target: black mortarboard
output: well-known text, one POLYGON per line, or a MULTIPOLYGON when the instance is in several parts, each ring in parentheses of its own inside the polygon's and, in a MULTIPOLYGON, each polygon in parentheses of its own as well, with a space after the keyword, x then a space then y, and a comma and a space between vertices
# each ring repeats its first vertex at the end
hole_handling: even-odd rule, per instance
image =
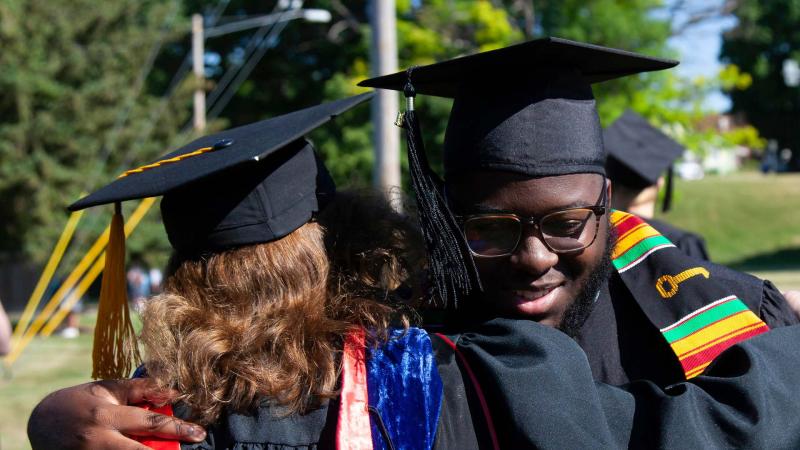
MULTIPOLYGON (((362 81, 359 85, 403 91, 409 100, 418 93, 454 99, 444 143, 444 165, 446 177, 478 170, 503 170, 534 177, 584 173, 604 173, 605 157, 602 142, 602 133, 590 84, 638 73, 666 69, 677 65, 676 61, 649 57, 625 51, 550 37, 495 50, 410 69, 403 72, 362 81)), ((420 207, 420 219, 428 248, 435 277, 457 280, 448 286, 440 285, 438 290, 452 293, 467 292, 481 285, 468 253, 464 248, 463 239, 440 191, 435 187, 440 183, 427 165, 419 133, 416 113, 404 115, 408 139, 412 179, 420 207), (441 238, 443 234, 454 239, 441 238)), ((407 103, 413 111, 413 100, 407 103)))
POLYGON ((627 111, 603 132, 604 145, 608 155, 606 170, 609 177, 613 182, 634 188, 641 189, 657 184, 659 177, 666 172, 668 177, 664 207, 668 210, 671 192, 671 169, 673 162, 683 154, 685 148, 668 136, 650 124, 646 119, 631 111, 627 111))
MULTIPOLYGON (((449 175, 463 170, 494 169, 515 172, 531 176, 543 176, 587 172, 603 173, 604 159, 601 130, 590 85, 596 83, 633 74, 670 68, 676 65, 676 61, 654 58, 625 51, 551 37, 415 68, 410 71, 410 80, 416 93, 455 98, 445 138, 444 150, 445 174, 449 175)), ((409 78, 408 71, 362 81, 362 86, 399 90, 404 90, 409 78)))
POLYGON ((70 205, 70 210, 140 198, 164 195, 161 208, 165 227, 171 243, 177 250, 191 252, 216 251, 229 247, 279 239, 305 223, 318 208, 318 197, 333 193, 333 183, 324 167, 318 162, 312 147, 302 137, 338 115, 366 100, 372 92, 305 109, 200 138, 140 168, 129 170, 108 185, 70 205))
POLYGON ((644 187, 656 184, 659 178, 683 153, 685 148, 661 131, 654 127, 643 117, 629 110, 603 131, 604 144, 608 154, 608 163, 607 170, 611 179, 627 185, 644 187))
POLYGON ((268 242, 282 238, 309 221, 336 192, 332 179, 304 136, 329 120, 370 98, 373 93, 366 93, 203 137, 146 165, 125 172, 108 185, 69 206, 72 211, 97 205, 115 203, 116 209, 110 232, 95 338, 95 378, 125 376, 131 357, 119 348, 122 342, 132 340, 133 332, 128 320, 124 268, 124 235, 119 205, 121 201, 163 195, 161 206, 163 222, 172 246, 185 255, 196 256, 244 245, 268 242))

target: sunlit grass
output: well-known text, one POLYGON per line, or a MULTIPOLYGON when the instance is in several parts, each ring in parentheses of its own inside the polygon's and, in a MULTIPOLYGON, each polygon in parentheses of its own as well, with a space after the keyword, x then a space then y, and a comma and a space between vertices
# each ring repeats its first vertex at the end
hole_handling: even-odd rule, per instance
POLYGON ((705 238, 713 261, 768 276, 783 289, 800 288, 800 174, 763 175, 753 172, 721 177, 711 176, 699 181, 679 181, 676 186, 676 200, 674 209, 663 217, 667 221, 700 234, 705 238))
MULTIPOLYGON (((91 362, 92 334, 88 331, 73 339, 62 338, 56 333, 50 338, 35 338, 24 350, 12 367, 4 367, 0 381, 0 450, 17 450, 30 448, 26 433, 27 420, 33 408, 44 396, 55 390, 89 381, 91 374, 91 362)), ((96 310, 92 309, 81 315, 81 329, 90 330, 94 327, 96 310)), ((134 325, 138 331, 140 323, 138 316, 134 315, 134 325)))
POLYGON ((85 382, 89 380, 91 373, 91 347, 92 335, 83 335, 73 339, 67 339, 57 336, 46 339, 36 339, 29 345, 10 369, 5 369, 0 385, 0 448, 4 450, 30 449, 25 432, 27 419, 36 403, 48 393, 60 388, 85 382))

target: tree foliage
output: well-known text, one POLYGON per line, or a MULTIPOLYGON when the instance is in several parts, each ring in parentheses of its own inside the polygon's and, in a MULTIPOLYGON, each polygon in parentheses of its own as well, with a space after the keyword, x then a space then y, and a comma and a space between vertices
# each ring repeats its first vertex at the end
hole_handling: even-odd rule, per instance
POLYGON ((148 116, 159 100, 147 91, 142 69, 157 38, 169 38, 169 30, 182 24, 181 4, 142 0, 120 0, 105 2, 82 0, 6 0, 0 3, 0 167, 0 251, 5 256, 28 257, 41 262, 47 257, 66 220, 65 206, 79 197, 80 192, 94 187, 130 161, 151 157, 162 150, 176 128, 175 123, 187 115, 180 109, 164 115, 158 123, 151 123, 148 116), (149 137, 134 148, 133 144, 145 133, 149 137))
POLYGON ((733 112, 744 114, 749 122, 755 125, 765 137, 778 140, 781 146, 794 148, 794 166, 800 169, 800 129, 796 126, 800 118, 800 88, 788 86, 782 74, 784 62, 788 60, 800 61, 800 34, 796 28, 800 20, 800 2, 793 0, 773 0, 769 1, 739 0, 732 12, 737 20, 737 25, 724 34, 721 55, 723 61, 736 66, 751 76, 751 84, 748 89, 729 91, 733 112))
MULTIPOLYGON (((188 93, 195 85, 184 69, 190 46, 188 22, 190 13, 204 13, 207 28, 255 16, 279 12, 292 2, 252 0, 118 0, 99 2, 84 0, 8 0, 0 4, 0 62, 4 70, 0 71, 0 193, 3 197, 0 251, 44 260, 66 218, 61 209, 82 191, 99 187, 123 168, 142 164, 192 137, 184 131, 191 109, 188 93), (178 80, 178 89, 167 101, 161 98, 178 80), (151 71, 145 71, 154 49, 159 49, 151 71)), ((295 20, 206 39, 206 88, 214 116, 208 131, 247 123, 364 91, 355 84, 369 75, 369 0, 318 0, 302 6, 330 10, 333 20, 326 24, 295 20), (264 53, 242 84, 228 83, 232 73, 257 61, 250 54, 264 53)), ((423 64, 547 36, 557 36, 661 56, 673 56, 666 43, 671 31, 668 18, 655 13, 663 6, 661 0, 478 0, 397 0, 397 27, 400 67, 423 64)), ((679 79, 667 72, 634 76, 594 86, 602 121, 609 124, 629 106, 659 124, 679 122, 689 129, 700 114, 698 98, 718 81, 700 83, 679 79)), ((370 186, 373 162, 372 135, 368 106, 340 116, 333 126, 324 127, 311 135, 340 186, 370 186)), ((417 105, 423 121, 423 133, 435 166, 438 162, 451 101, 420 97, 417 105)), ((162 262, 167 246, 156 215, 152 214, 129 241, 129 249, 152 264, 162 262)), ((98 234, 107 221, 97 219, 78 239, 85 245, 98 234)))

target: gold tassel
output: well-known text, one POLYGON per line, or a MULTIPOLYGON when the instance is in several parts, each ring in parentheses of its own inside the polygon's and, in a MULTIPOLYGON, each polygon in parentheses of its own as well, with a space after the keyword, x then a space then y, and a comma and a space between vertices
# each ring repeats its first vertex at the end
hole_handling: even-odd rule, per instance
POLYGON ((102 280, 97 321, 95 329, 92 358, 93 362, 92 378, 97 379, 115 379, 130 377, 134 364, 139 364, 141 360, 128 306, 125 264, 125 240, 124 225, 120 203, 116 203, 111 225, 102 280))

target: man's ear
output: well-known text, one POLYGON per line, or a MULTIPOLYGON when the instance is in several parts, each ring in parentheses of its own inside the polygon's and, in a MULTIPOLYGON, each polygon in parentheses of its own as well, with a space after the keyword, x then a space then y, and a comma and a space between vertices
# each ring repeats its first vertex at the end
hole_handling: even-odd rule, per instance
POLYGON ((613 204, 613 200, 612 193, 613 195, 612 181, 608 178, 605 179, 606 187, 605 185, 607 199, 607 203, 608 205, 612 205, 613 204))

